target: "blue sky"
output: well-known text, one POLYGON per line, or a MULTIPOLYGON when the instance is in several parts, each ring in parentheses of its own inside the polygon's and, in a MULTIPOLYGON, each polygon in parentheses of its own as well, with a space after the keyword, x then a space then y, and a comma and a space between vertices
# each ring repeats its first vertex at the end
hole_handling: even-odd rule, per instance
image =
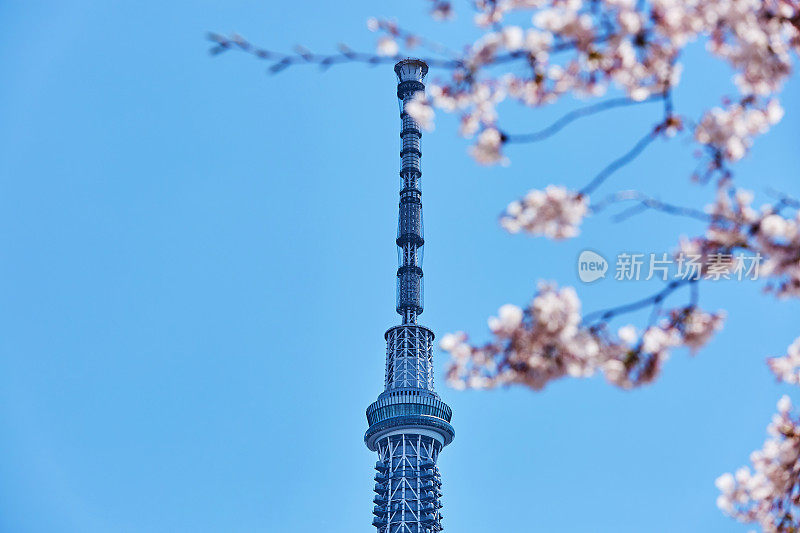
MULTIPOLYGON (((342 41, 368 49, 375 38, 364 29, 368 15, 388 15, 452 44, 475 35, 464 12, 455 26, 428 21, 422 2, 211 2, 8 1, 0 4, 3 82, 0 86, 0 295, 0 532, 370 532, 373 457, 363 444, 364 409, 382 389, 385 329, 396 323, 394 292, 398 121, 391 67, 343 66, 324 73, 301 67, 271 78, 257 61, 240 53, 210 59, 203 33, 237 31, 264 46, 287 49, 298 42, 323 51, 342 41)), ((746 532, 715 509, 715 477, 746 462, 750 451, 760 446, 777 398, 791 389, 776 384, 762 361, 783 351, 798 334, 798 302, 774 302, 755 283, 703 285, 700 300, 708 310, 728 309, 727 326, 698 357, 676 352, 656 385, 630 392, 616 390, 600 379, 556 382, 541 394, 518 389, 457 393, 441 380, 446 357, 437 353, 438 388, 453 409, 457 438, 442 456, 446 531, 746 532)), ((577 286, 587 311, 619 304, 655 290, 655 284, 605 281, 583 286, 577 279, 574 260, 585 247, 611 256, 620 251, 671 251, 677 234, 700 232, 698 223, 649 213, 616 225, 605 215, 589 221, 579 239, 563 243, 506 235, 495 220, 507 202, 534 187, 560 182, 576 188, 634 143, 657 117, 658 109, 646 106, 591 118, 541 145, 511 147, 508 168, 480 168, 467 158, 453 117, 439 117, 436 131, 424 138, 426 324, 439 334, 464 328, 479 340, 486 335, 485 319, 504 303, 525 304, 539 278, 577 286)), ((736 168, 739 182, 762 195, 768 185, 798 196, 800 90, 794 77, 784 91, 785 117, 736 168)), ((600 194, 632 186, 675 203, 702 205, 713 191, 687 182, 694 164, 692 143, 676 140, 656 144, 602 188, 600 194)), ((692 48, 675 104, 690 116, 732 91, 728 69, 692 48)), ((567 101, 555 108, 518 114, 507 122, 510 129, 536 130, 575 104, 567 101)))

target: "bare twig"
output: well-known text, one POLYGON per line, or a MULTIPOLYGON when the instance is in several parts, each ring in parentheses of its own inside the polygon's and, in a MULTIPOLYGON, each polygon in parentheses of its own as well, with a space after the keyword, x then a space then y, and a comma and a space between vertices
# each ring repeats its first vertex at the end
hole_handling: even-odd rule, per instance
POLYGON ((692 218, 706 222, 717 220, 720 216, 715 216, 698 209, 670 204, 661 201, 634 190, 628 190, 615 193, 594 204, 591 209, 594 214, 598 213, 610 206, 622 202, 633 201, 637 202, 635 205, 616 215, 612 218, 616 223, 648 209, 652 209, 674 215, 692 218))
POLYGON ((619 169, 632 161, 651 143, 658 137, 659 133, 658 126, 649 132, 636 143, 633 148, 625 154, 608 165, 599 173, 585 186, 580 190, 580 194, 589 194, 604 182, 610 176, 619 169))
MULTIPOLYGON (((617 316, 639 310, 652 305, 657 306, 661 304, 667 297, 683 286, 689 284, 695 284, 701 280, 694 278, 688 278, 670 281, 663 289, 643 299, 627 304, 590 313, 584 316, 583 320, 583 324, 590 326, 592 322, 597 321, 605 322, 617 316)), ((693 291, 693 300, 695 294, 693 291)))
POLYGON ((626 98, 617 98, 594 104, 569 112, 545 128, 536 132, 524 134, 506 134, 506 142, 513 143, 524 143, 537 142, 548 138, 557 133, 571 123, 581 118, 595 114, 610 109, 629 106, 646 103, 661 99, 662 95, 657 95, 642 101, 637 101, 626 98))
MULTIPOLYGON (((299 47, 294 53, 288 54, 255 47, 241 36, 235 35, 230 38, 212 32, 207 38, 215 44, 210 51, 213 56, 231 49, 237 49, 270 63, 269 73, 277 73, 291 66, 302 64, 310 64, 317 65, 324 69, 337 64, 348 63, 361 63, 371 65, 394 63, 403 59, 404 55, 385 56, 372 53, 358 52, 352 50, 344 45, 340 45, 340 52, 330 54, 318 54, 299 47)), ((454 59, 444 59, 432 57, 422 58, 429 66, 433 67, 453 69, 462 66, 462 61, 454 59)))
POLYGON ((768 195, 779 200, 773 208, 778 210, 784 207, 791 207, 796 209, 800 209, 800 201, 786 194, 771 187, 768 187, 766 191, 768 195))
POLYGON ((380 19, 371 19, 367 26, 376 31, 382 31, 394 38, 402 39, 410 49, 419 46, 428 50, 434 53, 453 58, 458 58, 460 54, 441 43, 424 37, 402 27, 392 20, 380 19))

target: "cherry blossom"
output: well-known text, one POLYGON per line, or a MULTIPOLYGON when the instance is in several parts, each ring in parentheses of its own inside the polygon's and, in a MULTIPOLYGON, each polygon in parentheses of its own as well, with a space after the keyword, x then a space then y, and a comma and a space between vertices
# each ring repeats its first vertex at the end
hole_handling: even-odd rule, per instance
POLYGON ((772 99, 761 107, 739 103, 733 104, 724 109, 718 107, 711 110, 704 115, 695 131, 695 139, 702 144, 711 146, 719 150, 729 161, 736 161, 742 158, 752 144, 753 137, 766 132, 770 127, 780 121, 783 115, 783 110, 778 100, 772 99))
POLYGON ((428 99, 423 92, 418 92, 411 101, 405 104, 404 110, 416 121, 423 130, 430 131, 434 130, 434 122, 435 112, 428 99))
POLYGON ((446 20, 452 18, 454 15, 451 3, 449 1, 437 0, 431 0, 431 7, 430 12, 432 17, 437 20, 446 20))
POLYGON ((683 317, 681 321, 682 329, 682 344, 689 348, 692 353, 695 353, 708 343, 712 336, 718 331, 722 329, 726 315, 724 311, 720 311, 714 314, 705 313, 694 309, 683 317))
MULTIPOLYGON (((760 259, 758 276, 767 280, 767 289, 780 298, 800 297, 800 214, 795 204, 793 216, 780 213, 787 205, 766 205, 757 210, 752 207, 753 195, 747 191, 735 189, 728 180, 719 183, 715 202, 705 208, 711 219, 704 236, 691 239, 682 239, 676 256, 699 256, 703 274, 707 272, 715 257, 730 256, 737 250, 747 250, 749 254, 760 259)), ((736 263, 731 261, 730 268, 736 268, 736 263)))
POLYGON ((609 334, 605 326, 588 326, 583 323, 581 303, 572 287, 561 288, 548 284, 541 284, 538 293, 526 309, 509 304, 500 308, 498 315, 488 320, 494 340, 484 345, 472 345, 464 332, 445 335, 439 346, 451 355, 451 364, 448 370, 448 381, 457 388, 486 388, 519 383, 535 390, 542 390, 549 382, 565 377, 587 377, 601 371, 610 383, 626 389, 653 382, 672 350, 683 346, 695 351, 707 343, 724 322, 724 313, 709 314, 693 306, 674 309, 664 314, 660 320, 640 333, 631 325, 620 328, 616 336, 609 334))
MULTIPOLYGON (((707 2, 700 0, 653 0, 647 4, 628 0, 605 0, 591 3, 580 0, 482 0, 475 3, 478 12, 474 22, 485 31, 457 61, 450 80, 438 92, 448 95, 450 102, 434 99, 434 104, 450 111, 460 110, 468 115, 462 134, 468 137, 485 128, 498 129, 494 107, 507 97, 531 107, 549 104, 570 93, 580 97, 602 97, 612 85, 623 90, 633 102, 659 95, 667 95, 679 84, 682 68, 679 57, 684 47, 694 41, 703 39, 709 52, 734 68, 734 82, 742 97, 739 103, 709 111, 702 116, 695 134, 698 142, 718 148, 730 162, 742 158, 755 137, 780 120, 780 105, 774 96, 757 105, 758 99, 777 94, 792 71, 792 51, 800 49, 800 8, 794 0, 732 0, 724 2, 707 2), (506 17, 515 12, 531 14, 531 26, 505 25, 506 17), (498 91, 488 100, 473 87, 491 85, 498 91), (494 71, 488 69, 509 64, 506 70, 494 71)), ((503 162, 496 145, 487 153, 487 136, 498 137, 493 132, 478 138, 473 155, 482 165, 503 162)), ((449 2, 441 13, 452 14, 449 2)))
POLYGON ((382 36, 378 41, 377 50, 380 55, 387 56, 394 56, 399 52, 399 47, 395 39, 388 35, 386 36, 382 36))
POLYGON ((718 507, 727 514, 745 523, 758 523, 765 533, 795 533, 800 527, 800 419, 791 415, 792 403, 788 396, 783 396, 778 403, 778 409, 767 429, 769 436, 761 449, 753 452, 750 457, 751 465, 742 467, 733 474, 727 473, 717 478, 716 485, 721 493, 717 500, 718 507))
MULTIPOLYGON (((596 98, 619 89, 634 103, 658 96, 665 100, 663 123, 675 119, 670 96, 680 83, 682 51, 695 40, 704 43, 710 55, 728 64, 733 71, 733 87, 739 92, 738 103, 701 113, 695 135, 700 143, 718 149, 731 162, 743 157, 756 134, 762 133, 779 119, 780 107, 777 98, 792 71, 794 56, 800 49, 800 3, 796 0, 652 0, 645 2, 626 0, 477 0, 474 5, 480 37, 455 51, 400 28, 394 20, 371 18, 367 28, 378 33, 377 57, 356 53, 344 46, 338 54, 314 54, 304 49, 294 54, 282 54, 255 48, 238 35, 228 39, 213 33, 214 54, 234 47, 273 63, 269 70, 276 72, 290 65, 316 63, 324 67, 340 62, 359 61, 371 64, 401 58, 400 48, 424 48, 434 56, 426 59, 432 66, 441 66, 449 71, 449 79, 437 81, 439 98, 433 98, 433 104, 448 111, 466 114, 463 136, 479 135, 473 156, 485 164, 505 162, 495 145, 487 152, 489 136, 501 143, 508 141, 497 121, 496 107, 508 97, 529 108, 550 104, 565 96, 596 98), (483 129, 498 130, 500 137, 491 132, 481 137, 483 129), (486 98, 486 87, 490 88, 492 97, 486 98), (513 15, 514 24, 505 23, 513 15)), ((439 20, 454 17, 453 5, 446 0, 430 0, 431 14, 439 20)))
POLYGON ((770 283, 768 289, 781 298, 800 297, 800 212, 795 213, 794 217, 789 217, 773 212, 773 207, 769 207, 764 210, 762 218, 757 225, 752 228, 754 234, 751 246, 765 257, 761 270, 762 274, 769 277, 770 283))
POLYGON ((478 137, 478 142, 471 148, 470 152, 477 162, 483 164, 503 163, 507 162, 507 158, 501 153, 502 141, 502 135, 497 129, 491 128, 486 128, 478 137))
POLYGON ((789 346, 786 356, 771 358, 767 361, 770 368, 779 380, 783 381, 790 384, 796 385, 800 384, 800 336, 789 346))
POLYGON ((512 233, 523 231, 536 235, 542 235, 555 239, 562 239, 574 237, 579 233, 579 225, 587 214, 589 201, 588 197, 568 190, 563 187, 551 185, 544 190, 533 190, 520 200, 510 203, 500 221, 501 225, 508 231, 512 233))

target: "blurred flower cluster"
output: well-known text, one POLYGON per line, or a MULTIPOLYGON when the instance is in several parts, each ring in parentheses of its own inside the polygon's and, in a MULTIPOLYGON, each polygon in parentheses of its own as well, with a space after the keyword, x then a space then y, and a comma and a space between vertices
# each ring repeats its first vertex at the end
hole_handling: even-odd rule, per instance
POLYGON ((448 382, 459 388, 486 388, 517 383, 540 391, 551 381, 565 377, 587 377, 601 371, 611 384, 627 389, 651 382, 658 376, 663 363, 673 349, 683 346, 695 351, 705 345, 717 330, 722 328, 725 314, 721 312, 710 314, 692 305, 663 312, 658 320, 641 331, 628 324, 612 335, 605 324, 587 326, 581 313, 581 303, 572 287, 560 288, 542 283, 538 293, 525 309, 509 304, 502 306, 497 316, 488 319, 493 341, 482 345, 471 345, 466 334, 461 332, 446 335, 441 342, 441 348, 451 354, 452 360, 448 373, 448 382))
POLYGON ((767 429, 769 435, 762 448, 753 452, 750 457, 751 465, 739 468, 734 474, 725 473, 716 480, 716 485, 721 493, 717 500, 718 507, 724 512, 744 522, 758 523, 765 533, 795 533, 800 519, 800 418, 791 415, 792 405, 789 396, 783 396, 778 403, 778 409, 767 429))

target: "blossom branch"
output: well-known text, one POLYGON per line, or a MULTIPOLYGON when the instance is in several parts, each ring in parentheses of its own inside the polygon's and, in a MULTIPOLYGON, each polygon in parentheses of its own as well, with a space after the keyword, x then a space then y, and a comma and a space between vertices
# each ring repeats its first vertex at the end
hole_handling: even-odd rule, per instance
POLYGON ((782 396, 777 405, 777 411, 767 429, 768 437, 761 449, 751 453, 751 466, 740 467, 734 474, 725 473, 716 480, 716 486, 721 491, 716 503, 722 511, 744 523, 758 523, 764 532, 779 533, 796 533, 800 528, 800 418, 792 415, 793 406, 789 396, 782 396))
POLYGON ((483 345, 471 345, 463 332, 446 335, 441 342, 441 348, 453 356, 447 373, 449 382, 459 388, 484 388, 521 383, 535 390, 542 390, 549 382, 565 377, 588 377, 599 371, 614 385, 627 389, 653 382, 672 349, 683 346, 695 351, 704 345, 723 326, 724 312, 709 314, 698 309, 694 303, 660 313, 660 305, 668 295, 684 284, 676 282, 648 299, 602 312, 605 321, 588 326, 590 315, 581 319, 580 303, 573 289, 543 284, 529 306, 523 309, 510 304, 501 307, 497 317, 490 318, 488 325, 495 339, 483 345), (647 327, 640 333, 631 325, 620 328, 615 336, 609 333, 607 320, 611 317, 641 309, 649 305, 658 307, 647 327))

